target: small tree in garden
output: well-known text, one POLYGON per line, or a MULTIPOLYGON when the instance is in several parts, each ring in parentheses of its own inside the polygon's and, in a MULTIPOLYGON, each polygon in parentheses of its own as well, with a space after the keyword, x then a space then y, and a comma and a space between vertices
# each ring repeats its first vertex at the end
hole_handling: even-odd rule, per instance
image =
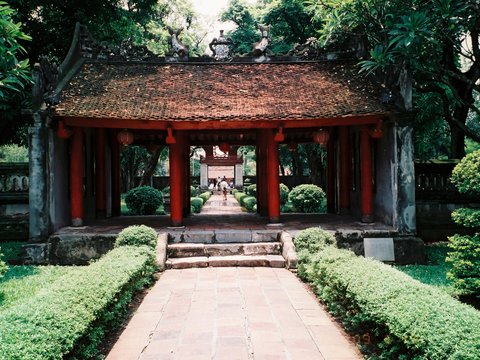
POLYGON ((315 185, 311 184, 303 184, 298 186, 297 186, 291 190, 288 196, 288 199, 292 204, 296 211, 307 213, 313 213, 320 212, 324 211, 324 205, 326 196, 324 191, 319 187, 315 185))
MULTIPOLYGON (((460 225, 465 227, 474 229, 475 235, 461 235, 457 234, 449 238, 450 242, 449 246, 452 251, 448 255, 446 260, 452 264, 452 268, 448 275, 449 278, 453 280, 453 284, 462 295, 480 295, 480 209, 461 208, 453 212, 452 217, 455 222, 460 225)), ((454 168, 451 179, 452 183, 456 186, 460 193, 480 196, 480 150, 468 155, 454 168)))
POLYGON ((142 186, 130 190, 127 194, 125 198, 125 202, 130 211, 132 215, 150 215, 155 214, 156 210, 163 204, 163 194, 158 190, 150 186, 142 186))

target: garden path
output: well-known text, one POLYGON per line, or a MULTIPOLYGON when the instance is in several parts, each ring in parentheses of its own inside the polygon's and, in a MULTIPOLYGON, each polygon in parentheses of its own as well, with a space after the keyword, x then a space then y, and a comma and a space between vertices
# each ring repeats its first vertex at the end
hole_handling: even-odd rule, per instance
POLYGON ((153 359, 196 360, 205 359, 246 360, 261 359, 338 360, 363 359, 354 343, 328 314, 309 290, 294 274, 285 269, 263 268, 219 268, 209 267, 166 271, 150 290, 107 357, 107 360, 153 359))

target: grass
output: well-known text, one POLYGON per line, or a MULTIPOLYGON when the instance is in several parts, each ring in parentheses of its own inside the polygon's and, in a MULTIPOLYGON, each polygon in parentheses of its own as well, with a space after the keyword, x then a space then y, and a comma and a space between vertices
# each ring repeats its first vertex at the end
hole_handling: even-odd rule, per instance
POLYGON ((62 276, 73 272, 78 271, 79 267, 55 266, 10 266, 4 277, 0 279, 0 313, 11 306, 19 303, 30 298, 43 288, 49 285, 62 276))
POLYGON ((405 273, 415 279, 425 284, 434 286, 444 290, 450 294, 454 293, 451 281, 446 278, 446 274, 450 270, 451 266, 445 262, 445 258, 449 250, 447 243, 440 243, 426 246, 426 252, 428 261, 427 265, 417 265, 397 266, 397 269, 405 273))

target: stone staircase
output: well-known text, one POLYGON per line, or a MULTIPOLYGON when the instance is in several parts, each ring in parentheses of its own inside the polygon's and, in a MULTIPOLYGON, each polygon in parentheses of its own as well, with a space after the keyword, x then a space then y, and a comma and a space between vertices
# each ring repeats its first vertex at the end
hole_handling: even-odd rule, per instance
POLYGON ((282 268, 286 266, 286 262, 282 252, 282 245, 280 233, 276 231, 226 230, 220 231, 204 231, 173 233, 169 233, 169 243, 167 247, 167 254, 166 269, 179 269, 197 267, 231 267, 235 266, 254 267, 269 267, 282 268))

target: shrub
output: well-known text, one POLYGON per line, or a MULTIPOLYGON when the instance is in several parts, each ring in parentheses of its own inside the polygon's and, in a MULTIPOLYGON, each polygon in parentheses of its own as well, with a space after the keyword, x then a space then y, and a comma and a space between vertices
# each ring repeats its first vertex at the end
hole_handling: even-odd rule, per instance
POLYGON ((125 202, 130 211, 132 215, 148 215, 155 214, 156 210, 163 204, 163 194, 158 190, 150 186, 142 186, 130 190, 126 195, 125 202))
POLYGON ((190 193, 191 197, 197 197, 199 195, 200 189, 193 186, 190 186, 190 193))
POLYGON ((311 184, 302 184, 292 189, 288 195, 288 199, 292 204, 297 211, 307 213, 312 213, 321 212, 324 210, 325 194, 323 190, 319 187, 315 185, 311 184))
POLYGON ((165 195, 170 194, 170 186, 167 186, 165 187, 160 191, 165 195))
POLYGON ((234 196, 235 196, 235 198, 239 203, 241 206, 245 206, 243 204, 243 199, 247 197, 248 195, 244 194, 246 193, 240 192, 236 192, 234 196))
POLYGON ((298 251, 307 250, 311 253, 317 252, 323 249, 328 246, 336 246, 336 241, 334 236, 330 233, 318 227, 313 227, 301 231, 295 236, 294 241, 295 246, 298 251))
POLYGON ((282 204, 280 205, 280 209, 282 213, 290 213, 294 212, 294 209, 292 204, 291 204, 288 200, 286 204, 282 204))
POLYGON ((200 197, 192 197, 190 200, 190 202, 193 214, 194 213, 200 213, 203 205, 204 203, 203 199, 200 197))
POLYGON ((146 247, 136 247, 126 246, 113 250, 96 262, 77 271, 61 277, 53 283, 46 286, 34 296, 22 303, 4 310, 0 314, 0 359, 62 359, 66 358, 91 359, 98 353, 98 347, 103 341, 106 332, 116 329, 122 322, 134 293, 151 282, 154 271, 154 253, 146 247))
POLYGON ((280 186, 280 201, 281 205, 285 205, 287 203, 288 199, 289 191, 290 191, 288 187, 285 184, 281 183, 280 186))
POLYGON ((254 207, 256 204, 256 198, 252 196, 247 196, 242 199, 243 201, 244 206, 247 210, 248 212, 252 212, 254 211, 254 207))
POLYGON ((211 192, 207 191, 208 192, 204 192, 198 195, 198 197, 202 199, 204 204, 205 203, 206 203, 211 196, 211 192))
MULTIPOLYGON (((450 243, 449 246, 452 251, 447 256, 446 261, 450 263, 452 267, 446 276, 451 279, 456 290, 462 295, 480 295, 480 209, 473 209, 461 208, 453 212, 452 219, 458 224, 462 226, 475 229, 475 235, 455 235, 449 238, 450 243)), ((468 155, 460 161, 458 165, 453 170, 451 179, 460 193, 464 193, 474 195, 480 195, 480 150, 468 155)))
POLYGON ((375 354, 376 358, 391 359, 477 359, 480 352, 480 313, 469 306, 462 304, 441 290, 421 283, 391 267, 376 261, 356 256, 350 251, 328 247, 309 258, 308 268, 303 275, 315 285, 319 295, 326 303, 330 311, 341 319, 347 330, 360 337, 369 336, 369 350, 375 354))
POLYGON ((245 188, 245 193, 250 196, 256 197, 257 193, 256 184, 252 184, 245 188))
POLYGON ((234 188, 234 190, 233 188, 231 192, 233 196, 234 194, 235 196, 235 193, 239 191, 238 189, 234 188))
POLYGON ((126 228, 121 231, 116 239, 115 243, 115 247, 130 245, 135 246, 140 246, 145 245, 155 249, 157 241, 157 234, 154 229, 144 225, 133 225, 126 228))
POLYGON ((1 247, 0 249, 0 278, 2 277, 7 270, 7 266, 6 266, 5 262, 2 261, 2 256, 3 256, 1 251, 1 247))

